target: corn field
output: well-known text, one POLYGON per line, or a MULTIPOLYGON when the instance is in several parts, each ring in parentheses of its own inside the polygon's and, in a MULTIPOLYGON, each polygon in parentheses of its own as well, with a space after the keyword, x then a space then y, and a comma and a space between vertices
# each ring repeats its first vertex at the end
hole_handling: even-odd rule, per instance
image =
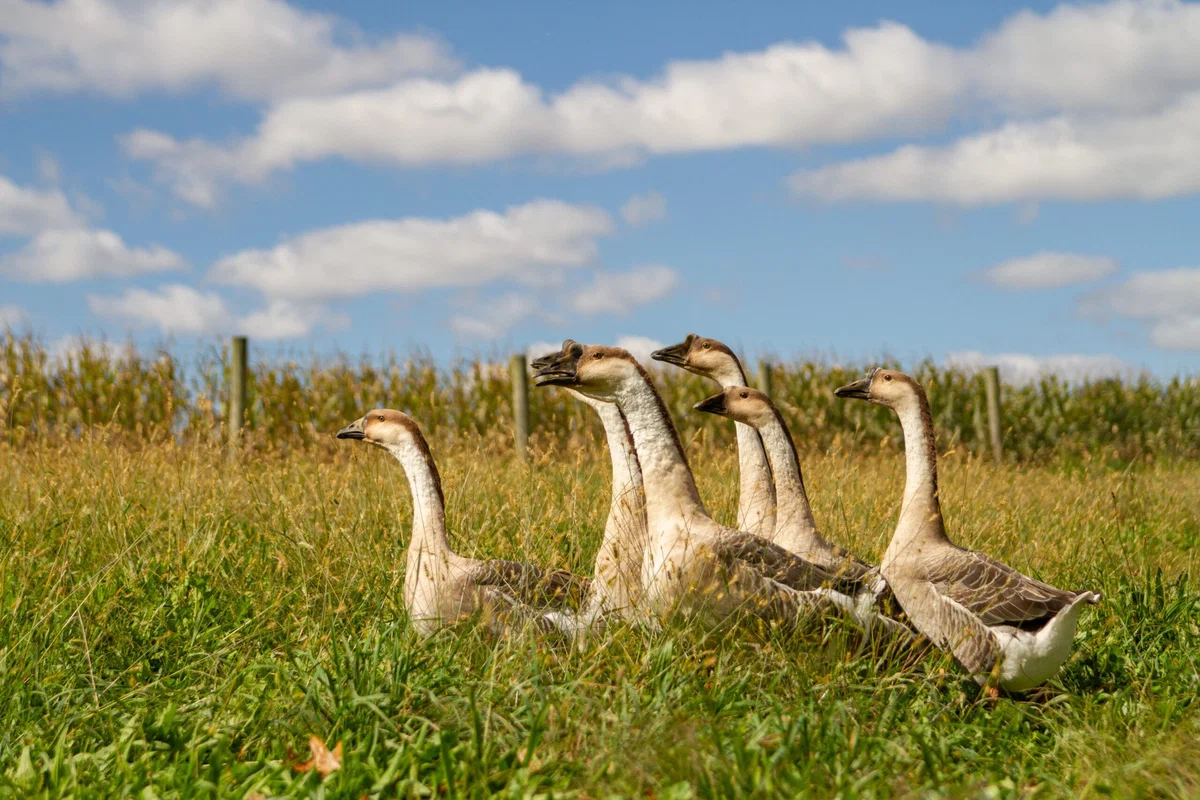
MULTIPOLYGON (((19 446, 30 437, 77 437, 97 427, 133 442, 215 442, 225 435, 229 371, 227 354, 215 346, 186 362, 165 352, 150 355, 89 343, 56 359, 35 336, 7 333, 0 341, 0 432, 8 446, 19 446)), ((436 443, 463 437, 480 438, 499 452, 512 448, 512 394, 506 363, 461 360, 441 370, 428 355, 392 353, 374 360, 345 358, 252 362, 248 391, 246 447, 263 452, 330 448, 332 432, 372 407, 394 407, 411 413, 436 443)), ((1200 380, 1175 378, 1165 383, 1144 375, 1136 380, 1105 379, 1072 384, 1051 376, 1029 385, 1005 385, 1002 395, 1005 457, 1021 461, 1074 458, 1122 461, 1200 456, 1200 380)), ((988 451, 983 381, 979 374, 940 367, 930 360, 917 364, 883 363, 839 368, 812 362, 773 365, 773 393, 801 449, 825 451, 852 444, 898 448, 900 431, 890 414, 863 404, 836 400, 831 389, 860 376, 869 365, 908 369, 928 390, 942 449, 984 454, 988 451)), ((716 390, 714 385, 678 369, 654 369, 654 378, 686 442, 723 446, 732 442, 733 426, 691 410, 691 405, 716 390)), ((600 436, 599 425, 590 411, 557 389, 531 389, 531 444, 535 448, 600 436)))

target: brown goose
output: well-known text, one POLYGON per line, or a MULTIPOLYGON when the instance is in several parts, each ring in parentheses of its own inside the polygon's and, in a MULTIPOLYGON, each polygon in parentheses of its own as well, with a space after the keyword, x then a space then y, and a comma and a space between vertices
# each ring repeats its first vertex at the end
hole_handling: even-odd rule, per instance
MULTIPOLYGON (((758 536, 719 525, 706 513, 678 436, 661 400, 642 367, 623 349, 571 342, 561 356, 536 372, 537 385, 569 386, 592 398, 617 405, 626 418, 642 471, 647 503, 648 544, 643 575, 646 604, 662 618, 681 610, 685 615, 702 615, 706 622, 720 622, 735 614, 750 613, 768 621, 791 625, 810 615, 822 616, 846 612, 857 617, 854 599, 862 585, 845 576, 835 575, 758 536)), ((882 628, 904 635, 910 633, 903 625, 881 618, 882 628)))
MULTIPOLYGON (((746 424, 738 423, 735 428, 737 439, 739 462, 739 491, 738 528, 775 541, 776 515, 776 492, 764 447, 758 432, 746 424)), ((716 382, 723 388, 748 386, 748 382, 741 362, 729 347, 716 340, 689 333, 683 342, 654 351, 650 356, 655 360, 674 365, 716 382)))
POLYGON ((439 474, 427 443, 416 422, 406 414, 392 409, 375 409, 337 432, 337 438, 363 441, 389 451, 402 465, 410 485, 413 504, 412 535, 408 549, 404 591, 405 602, 415 630, 426 636, 445 625, 478 613, 489 628, 497 633, 517 624, 529 624, 544 630, 556 629, 555 616, 547 616, 547 612, 569 613, 578 607, 589 583, 564 570, 548 570, 526 563, 501 560, 478 560, 460 556, 451 549, 446 531, 443 493, 439 474))
POLYGON ((748 387, 731 386, 695 405, 696 410, 730 418, 757 431, 765 448, 774 480, 778 504, 774 542, 807 560, 835 573, 848 575, 865 584, 872 584, 877 593, 883 593, 885 585, 875 568, 843 548, 826 540, 819 532, 807 497, 796 449, 791 435, 777 407, 765 393, 748 387))
POLYGON ((882 561, 881 572, 915 628, 949 653, 979 682, 1017 692, 1032 688, 1052 677, 1069 656, 1081 607, 1101 601, 1099 592, 1062 590, 1023 575, 1016 570, 981 553, 961 548, 952 542, 945 531, 938 495, 934 433, 928 401, 923 388, 907 374, 878 368, 863 379, 834 390, 837 397, 861 399, 894 409, 901 421, 905 442, 907 478, 899 521, 882 561))
MULTIPOLYGON (((568 387, 564 387, 569 394, 596 411, 604 427, 611 460, 612 488, 610 506, 603 537, 597 555, 589 593, 582 610, 575 621, 580 630, 601 623, 610 615, 632 622, 652 623, 642 604, 642 568, 647 539, 645 497, 641 471, 624 416, 616 405, 599 401, 568 387)), ((531 365, 536 371, 548 366, 577 343, 567 338, 560 350, 534 360, 531 365)))

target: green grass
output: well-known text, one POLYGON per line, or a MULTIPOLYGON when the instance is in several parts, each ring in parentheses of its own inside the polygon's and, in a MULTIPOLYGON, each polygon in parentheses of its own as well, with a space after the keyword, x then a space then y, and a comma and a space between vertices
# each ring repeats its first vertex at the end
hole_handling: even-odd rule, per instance
MULTIPOLYGON (((400 592, 410 506, 400 466, 377 450, 324 438, 307 447, 228 462, 214 447, 165 441, 134 447, 121 431, 94 431, 75 441, 31 440, 0 455, 0 793, 13 796, 458 796, 897 796, 1194 796, 1200 792, 1200 593, 1200 468, 1161 462, 1113 471, 1097 459, 1065 465, 996 467, 961 453, 944 459, 943 498, 952 535, 1056 584, 1104 591, 1103 604, 1084 613, 1072 660, 1041 695, 990 702, 943 657, 915 662, 853 655, 859 643, 845 630, 814 638, 706 637, 693 630, 611 630, 582 652, 522 636, 494 641, 465 626, 420 643, 408 627, 400 592), (311 734, 344 746, 344 764, 328 778, 295 771, 311 734)), ((453 542, 463 554, 523 558, 589 572, 608 502, 607 459, 600 443, 541 451, 530 468, 519 467, 485 438, 463 437, 434 446, 446 484, 453 542)), ((873 558, 881 553, 898 509, 903 463, 893 446, 861 445, 856 453, 805 456, 806 479, 826 533, 873 558)), ((691 443, 703 493, 717 516, 728 521, 735 503, 731 454, 698 438, 691 443)))

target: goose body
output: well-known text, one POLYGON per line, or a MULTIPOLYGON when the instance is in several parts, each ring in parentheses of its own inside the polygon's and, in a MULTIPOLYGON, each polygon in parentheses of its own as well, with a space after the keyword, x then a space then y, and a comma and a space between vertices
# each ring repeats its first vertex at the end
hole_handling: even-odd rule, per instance
POLYGON ((440 477, 426 441, 416 422, 400 411, 377 408, 339 431, 336 438, 364 441, 383 448, 400 461, 409 482, 413 501, 412 532, 407 554, 404 599, 414 629, 425 636, 448 624, 479 614, 485 625, 496 633, 517 625, 529 625, 548 631, 556 628, 554 615, 577 609, 588 583, 564 570, 549 570, 523 562, 500 560, 480 560, 460 556, 451 549, 446 531, 444 501, 440 477))
POLYGON ((776 624, 794 625, 806 618, 853 611, 860 583, 832 573, 759 536, 719 525, 707 514, 677 435, 660 398, 641 366, 623 349, 573 343, 561 356, 537 372, 537 384, 569 386, 592 398, 617 405, 627 421, 642 472, 646 498, 648 540, 642 566, 642 585, 646 604, 662 619, 680 613, 716 624, 737 614, 749 613, 776 624))
MULTIPOLYGON (((614 404, 596 400, 574 389, 564 388, 568 393, 595 411, 602 422, 611 459, 612 490, 609 511, 588 594, 580 614, 572 620, 561 619, 559 623, 565 626, 574 623, 577 634, 601 624, 611 616, 633 623, 652 624, 643 604, 641 571, 647 543, 646 505, 642 474, 627 423, 619 408, 614 404)), ((531 366, 536 370, 549 365, 575 343, 566 339, 561 350, 534 360, 531 366)))
MULTIPOLYGON (((775 532, 777 523, 776 492, 766 452, 759 434, 752 426, 739 422, 735 426, 739 464, 739 498, 737 528, 776 541, 775 532)), ((716 340, 689 333, 683 342, 657 350, 650 355, 653 359, 680 367, 688 371, 714 381, 724 388, 748 386, 748 381, 741 362, 729 347, 716 340)))
POLYGON ((899 521, 881 564, 881 572, 915 628, 953 656, 981 684, 992 682, 1009 691, 1024 691, 1047 681, 1069 657, 1081 606, 1100 602, 1099 592, 1062 590, 1032 578, 982 553, 959 547, 946 534, 938 496, 934 434, 928 401, 922 387, 909 376, 890 370, 875 370, 866 378, 835 390, 838 396, 863 399, 892 408, 899 416, 904 434, 906 458, 906 483, 899 521))

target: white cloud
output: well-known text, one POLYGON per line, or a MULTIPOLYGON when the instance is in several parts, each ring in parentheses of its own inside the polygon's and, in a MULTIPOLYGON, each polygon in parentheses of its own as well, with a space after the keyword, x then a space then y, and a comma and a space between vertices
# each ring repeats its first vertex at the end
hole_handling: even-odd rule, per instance
POLYGON ((58 161, 49 153, 39 148, 36 155, 36 162, 38 177, 44 183, 56 185, 60 182, 61 176, 61 169, 58 161))
POLYGON ((1095 380, 1101 378, 1129 375, 1134 371, 1130 364, 1113 355, 1061 354, 1042 356, 1014 353, 986 354, 979 351, 961 351, 948 354, 945 364, 951 368, 973 371, 990 366, 999 366, 1002 380, 1016 384, 1025 384, 1035 381, 1044 376, 1053 375, 1068 381, 1095 380))
POLYGON ((252 101, 337 92, 390 83, 403 75, 452 70, 456 65, 442 44, 426 36, 399 34, 387 38, 371 37, 330 15, 300 10, 280 0, 143 0, 137 3, 114 0, 0 0, 0 95, 13 96, 38 92, 95 92, 122 97, 149 90, 179 91, 212 86, 233 97, 252 101))
POLYGON ((22 281, 57 283, 103 277, 131 277, 136 275, 182 269, 186 264, 182 257, 170 250, 157 245, 146 248, 131 248, 116 234, 107 230, 91 230, 80 227, 76 228, 42 230, 18 251, 0 256, 0 274, 22 281))
POLYGON ((0 174, 0 235, 30 236, 49 227, 71 227, 81 224, 81 218, 72 208, 66 196, 59 190, 44 190, 21 187, 0 174))
POLYGON ((1143 321, 1150 326, 1149 332, 1151 343, 1160 348, 1176 350, 1200 351, 1200 268, 1177 268, 1164 270, 1136 272, 1121 284, 1089 293, 1080 299, 1080 310, 1084 315, 1103 320, 1112 316, 1143 321))
POLYGON ((667 217, 667 202, 664 196, 657 192, 652 191, 644 194, 632 196, 620 209, 620 214, 626 223, 634 227, 639 227, 663 220, 667 217))
POLYGON ((575 206, 553 200, 537 200, 499 213, 482 209, 448 220, 417 218, 369 221, 311 231, 268 250, 245 250, 222 259, 213 266, 210 277, 219 283, 255 287, 271 298, 311 301, 442 287, 473 287, 501 279, 519 280, 552 270, 585 266, 597 256, 597 238, 613 231, 612 219, 603 210, 588 206, 575 206))
POLYGON ((651 365, 657 363, 652 361, 650 354, 654 351, 665 347, 664 343, 648 337, 635 335, 624 335, 617 338, 615 346, 626 350, 644 365, 651 365))
POLYGON ((666 154, 756 146, 797 147, 814 143, 858 140, 900 131, 924 129, 947 116, 962 86, 950 49, 926 42, 902 25, 884 22, 875 28, 847 30, 842 49, 830 49, 816 42, 778 44, 761 51, 726 54, 713 60, 669 62, 662 73, 646 81, 624 76, 607 84, 584 80, 551 97, 510 69, 480 68, 450 81, 410 78, 382 88, 284 100, 267 110, 254 135, 222 144, 196 140, 182 142, 157 131, 136 131, 123 141, 131 157, 150 161, 181 198, 209 205, 221 182, 258 182, 273 171, 336 156, 363 162, 403 165, 474 164, 532 154, 586 158, 613 165, 628 163, 643 154, 666 154))
POLYGON ((669 295, 679 283, 679 274, 672 268, 661 265, 645 265, 623 272, 597 272, 590 284, 572 294, 569 305, 577 312, 587 314, 607 313, 620 314, 628 313, 634 307, 656 301, 669 295))
POLYGON ((456 334, 463 337, 486 339, 495 339, 502 336, 518 323, 538 313, 540 304, 531 296, 510 292, 482 304, 471 314, 460 314, 452 315, 448 323, 451 330, 456 334))
POLYGON ((967 206, 1048 199, 1084 201, 1125 198, 1151 201, 1200 191, 1200 94, 1192 94, 1161 111, 1145 116, 1089 118, 1063 115, 1046 120, 1009 122, 1000 129, 967 136, 947 146, 904 146, 892 152, 795 173, 788 181, 795 194, 833 201, 867 200, 948 202, 967 206))
POLYGON ((11 329, 16 329, 28 323, 28 317, 24 310, 18 306, 11 304, 0 304, 0 331, 11 329))
POLYGON ((1047 289, 1063 287, 1098 280, 1116 272, 1119 266, 1113 258, 1061 252, 1041 251, 1030 256, 1012 259, 996 264, 982 271, 981 276, 983 280, 1000 288, 1014 290, 1047 289))
POLYGON ((99 316, 123 323, 135 329, 155 329, 164 334, 194 335, 244 335, 257 339, 288 339, 306 337, 318 325, 328 330, 345 328, 350 322, 344 315, 329 313, 324 307, 277 300, 245 316, 239 317, 231 311, 222 297, 215 292, 204 292, 183 284, 167 284, 152 290, 132 288, 116 296, 88 296, 88 306, 99 316))
POLYGON ((199 335, 226 331, 234 321, 221 297, 213 292, 202 292, 183 284, 170 284, 153 291, 137 288, 127 289, 120 297, 88 296, 88 304, 92 311, 100 316, 125 322, 136 327, 157 327, 162 333, 171 334, 199 335))

